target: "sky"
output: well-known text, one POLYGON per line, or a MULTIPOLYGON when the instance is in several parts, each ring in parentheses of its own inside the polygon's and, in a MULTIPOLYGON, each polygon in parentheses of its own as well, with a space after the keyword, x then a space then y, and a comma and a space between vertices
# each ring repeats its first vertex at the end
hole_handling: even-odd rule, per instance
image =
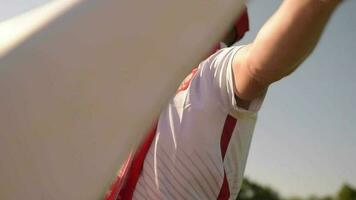
MULTIPOLYGON (((347 182, 356 186, 356 78, 356 67, 355 63, 356 51, 356 1, 346 1, 335 13, 327 27, 316 49, 306 61, 294 74, 271 86, 260 112, 254 135, 246 168, 246 175, 254 180, 270 185, 277 189, 284 195, 303 195, 317 194, 322 195, 331 194, 337 191, 343 182, 347 182)), ((252 41, 260 28, 266 20, 279 6, 281 0, 269 0, 259 1, 255 0, 248 3, 251 26, 251 30, 240 43, 244 44, 252 41)))
MULTIPOLYGON (((336 192, 344 182, 356 185, 356 78, 356 66, 354 62, 356 55, 356 1, 349 0, 338 8, 327 27, 316 49, 306 61, 294 74, 271 86, 259 114, 259 117, 253 138, 246 168, 245 175, 256 181, 273 187, 284 196, 290 196, 294 195, 307 196, 312 194, 321 195, 332 194, 336 192)), ((268 18, 279 6, 282 0, 255 0, 248 2, 251 30, 240 43, 245 44, 251 42, 259 29, 268 18)), ((4 20, 49 1, 47 0, 0 0, 0 21, 4 20)))

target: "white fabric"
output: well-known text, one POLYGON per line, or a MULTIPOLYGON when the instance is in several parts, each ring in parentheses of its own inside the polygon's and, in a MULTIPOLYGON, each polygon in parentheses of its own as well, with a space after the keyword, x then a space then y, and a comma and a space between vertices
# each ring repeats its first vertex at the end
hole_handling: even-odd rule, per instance
POLYGON ((145 159, 143 170, 138 181, 134 194, 134 199, 216 199, 220 191, 223 181, 225 168, 230 192, 230 198, 235 200, 241 185, 251 139, 259 107, 263 99, 257 99, 252 102, 251 109, 245 110, 236 106, 232 69, 231 65, 233 57, 240 47, 231 47, 219 51, 201 63, 189 86, 186 90, 178 92, 171 100, 165 110, 161 113, 158 124, 156 136, 145 159), (220 142, 223 128, 228 114, 238 119, 229 144, 224 161, 222 160, 220 142))

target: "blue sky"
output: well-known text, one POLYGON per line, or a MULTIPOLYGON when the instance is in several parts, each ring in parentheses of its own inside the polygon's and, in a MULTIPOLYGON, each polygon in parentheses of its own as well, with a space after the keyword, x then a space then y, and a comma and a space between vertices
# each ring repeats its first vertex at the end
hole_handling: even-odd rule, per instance
MULTIPOLYGON (((356 186, 356 79, 356 67, 354 61, 356 57, 356 44, 355 40, 356 32, 356 1, 349 0, 339 7, 328 26, 317 48, 307 61, 291 76, 271 86, 260 113, 252 143, 246 170, 246 175, 254 180, 270 185, 285 195, 333 194, 344 181, 356 186)), ((280 0, 256 1, 249 2, 249 12, 251 24, 251 30, 240 43, 247 43, 252 41, 259 29, 265 21, 275 10, 281 2, 280 0)), ((0 0, 0 21, 42 4, 49 0, 0 0)))

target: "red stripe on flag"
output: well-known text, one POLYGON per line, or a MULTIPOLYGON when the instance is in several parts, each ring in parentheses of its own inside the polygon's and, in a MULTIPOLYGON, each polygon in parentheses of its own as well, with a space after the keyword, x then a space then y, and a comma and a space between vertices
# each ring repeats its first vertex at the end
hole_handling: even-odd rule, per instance
POLYGON ((238 19, 235 23, 236 36, 236 40, 235 42, 239 41, 249 29, 249 19, 247 9, 246 7, 245 9, 238 19))
POLYGON ((131 167, 128 172, 126 181, 124 186, 120 192, 117 198, 117 200, 128 200, 132 199, 134 191, 140 175, 143 168, 144 161, 147 154, 151 145, 156 134, 157 128, 157 123, 156 123, 147 136, 144 141, 141 145, 136 152, 132 161, 131 167))
POLYGON ((119 171, 119 172, 116 178, 110 187, 110 188, 107 192, 105 196, 104 200, 115 200, 119 193, 121 187, 122 187, 124 179, 125 179, 125 174, 126 174, 129 167, 131 163, 132 157, 131 152, 128 158, 123 165, 119 171))
POLYGON ((120 171, 118 177, 112 185, 109 191, 106 195, 104 199, 107 200, 128 200, 132 199, 134 190, 138 181, 140 175, 143 168, 144 161, 147 154, 151 145, 156 134, 157 127, 157 123, 151 128, 148 134, 139 147, 136 152, 134 156, 130 156, 128 160, 120 171), (128 163, 131 161, 130 165, 128 163))

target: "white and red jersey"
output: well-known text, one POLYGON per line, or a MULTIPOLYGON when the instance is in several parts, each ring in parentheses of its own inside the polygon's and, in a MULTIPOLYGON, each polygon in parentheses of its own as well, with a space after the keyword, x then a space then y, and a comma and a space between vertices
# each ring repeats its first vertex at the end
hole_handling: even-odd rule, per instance
POLYGON ((222 200, 235 199, 241 186, 245 166, 251 140, 257 116, 257 112, 262 102, 263 97, 253 100, 249 106, 248 110, 238 107, 234 93, 234 84, 232 68, 232 61, 235 54, 242 47, 232 47, 223 49, 214 54, 201 63, 183 82, 175 95, 160 115, 158 122, 147 137, 145 142, 128 163, 128 171, 120 189, 115 196, 116 199, 204 199, 217 199, 222 200))

